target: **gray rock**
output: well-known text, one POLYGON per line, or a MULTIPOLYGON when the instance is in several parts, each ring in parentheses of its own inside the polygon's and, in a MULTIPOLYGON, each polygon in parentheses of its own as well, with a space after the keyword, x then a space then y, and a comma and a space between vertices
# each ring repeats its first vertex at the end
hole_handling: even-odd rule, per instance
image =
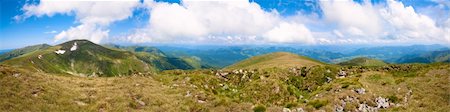
POLYGON ((389 107, 389 103, 387 98, 386 98, 379 97, 375 99, 375 101, 377 104, 377 108, 388 108, 389 107))
POLYGON ((363 88, 358 88, 360 89, 355 89, 354 91, 359 94, 365 94, 365 91, 367 91, 363 88))

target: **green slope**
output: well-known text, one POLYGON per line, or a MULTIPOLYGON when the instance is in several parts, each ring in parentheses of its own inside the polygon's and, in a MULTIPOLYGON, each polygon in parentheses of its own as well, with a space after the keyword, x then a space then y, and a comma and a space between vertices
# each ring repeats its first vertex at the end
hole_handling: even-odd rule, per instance
POLYGON ((271 53, 263 55, 251 57, 251 58, 241 61, 225 68, 226 69, 253 69, 270 68, 274 67, 283 68, 291 67, 310 66, 321 65, 325 65, 325 63, 306 57, 286 52, 274 52, 276 53, 271 53))
POLYGON ((383 66, 388 64, 380 60, 374 59, 363 57, 357 57, 359 58, 355 58, 344 62, 338 63, 338 65, 349 66, 383 66))
POLYGON ((197 69, 204 68, 206 67, 201 65, 199 60, 192 57, 185 56, 181 57, 169 57, 164 53, 157 48, 153 47, 143 46, 125 46, 111 45, 107 45, 107 46, 115 49, 119 49, 133 52, 136 54, 137 58, 149 64, 154 66, 159 70, 166 70, 181 69, 185 70, 192 69, 197 69))
POLYGON ((74 75, 85 76, 95 75, 100 76, 109 76, 128 75, 133 73, 153 71, 154 68, 148 65, 137 58, 133 53, 125 51, 121 51, 109 49, 86 40, 75 40, 67 42, 45 49, 26 54, 20 57, 5 61, 4 64, 11 65, 16 67, 20 67, 32 69, 49 73, 66 73, 74 75), (55 51, 57 50, 63 50, 67 51, 63 54, 56 54, 55 51), (74 44, 77 43, 77 49, 73 51, 70 51, 74 44))
POLYGON ((17 49, 14 50, 1 55, 0 56, 0 62, 11 59, 17 57, 18 57, 27 53, 33 52, 39 50, 45 49, 51 47, 50 45, 46 44, 37 44, 39 45, 28 46, 23 48, 17 49))

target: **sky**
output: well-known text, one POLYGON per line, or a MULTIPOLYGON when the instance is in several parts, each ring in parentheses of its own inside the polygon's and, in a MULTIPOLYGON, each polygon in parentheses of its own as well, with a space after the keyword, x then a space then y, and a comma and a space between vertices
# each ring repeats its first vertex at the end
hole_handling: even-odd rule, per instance
POLYGON ((0 49, 9 49, 23 47, 29 45, 45 43, 53 45, 75 39, 87 39, 96 43, 139 44, 163 44, 216 45, 278 45, 282 44, 293 45, 399 45, 422 44, 440 44, 450 46, 450 0, 406 0, 402 1, 384 0, 356 0, 352 1, 340 0, 328 0, 324 1, 310 0, 180 0, 53 0, 1 0, 0 41, 0 49))

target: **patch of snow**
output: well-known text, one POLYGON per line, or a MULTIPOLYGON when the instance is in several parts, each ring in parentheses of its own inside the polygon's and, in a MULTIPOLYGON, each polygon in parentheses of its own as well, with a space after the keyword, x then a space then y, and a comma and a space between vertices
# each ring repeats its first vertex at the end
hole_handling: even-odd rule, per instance
POLYGON ((73 45, 70 50, 70 51, 74 51, 77 50, 77 43, 75 41, 73 45))
POLYGON ((64 54, 65 52, 65 50, 58 50, 54 52, 57 54, 64 54))

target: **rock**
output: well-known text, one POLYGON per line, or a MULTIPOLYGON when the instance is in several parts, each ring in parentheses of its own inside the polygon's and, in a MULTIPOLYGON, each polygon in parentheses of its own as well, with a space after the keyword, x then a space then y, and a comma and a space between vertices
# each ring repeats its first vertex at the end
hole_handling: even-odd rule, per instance
POLYGON ((343 107, 339 105, 335 105, 335 112, 344 112, 344 108, 343 107))
POLYGON ((87 104, 81 101, 74 101, 77 105, 82 106, 86 106, 87 104))
POLYGON ((360 89, 355 89, 354 91, 359 94, 365 94, 365 89, 363 88, 358 88, 360 89))
POLYGON ((330 83, 332 80, 332 78, 328 77, 326 77, 327 81, 327 83, 330 83))
POLYGON ((192 96, 190 91, 187 91, 185 97, 189 97, 192 96))
POLYGON ((341 70, 340 72, 339 70, 338 77, 339 78, 344 78, 348 75, 347 74, 346 72, 341 70))
POLYGON ((144 106, 146 105, 146 103, 138 99, 135 99, 135 103, 136 101, 139 105, 144 106))
POLYGON ((290 112, 292 111, 288 108, 283 108, 283 110, 281 111, 286 112, 290 112))
POLYGON ((409 99, 412 95, 412 90, 411 91, 410 89, 404 97, 404 103, 406 103, 410 100, 409 99))
POLYGON ((14 73, 13 76, 17 78, 18 77, 22 74, 18 73, 14 73))
POLYGON ((38 55, 38 59, 42 59, 42 55, 38 55))
POLYGON ((297 108, 292 111, 294 112, 306 112, 302 109, 304 108, 297 108))
POLYGON ((375 99, 375 101, 377 104, 377 108, 388 108, 389 107, 389 103, 387 98, 386 98, 379 97, 375 99))
POLYGON ((358 111, 361 112, 376 112, 379 110, 375 107, 372 107, 367 105, 366 103, 361 103, 363 104, 359 104, 358 111))
POLYGON ((197 100, 198 103, 206 103, 206 101, 201 100, 197 100))

